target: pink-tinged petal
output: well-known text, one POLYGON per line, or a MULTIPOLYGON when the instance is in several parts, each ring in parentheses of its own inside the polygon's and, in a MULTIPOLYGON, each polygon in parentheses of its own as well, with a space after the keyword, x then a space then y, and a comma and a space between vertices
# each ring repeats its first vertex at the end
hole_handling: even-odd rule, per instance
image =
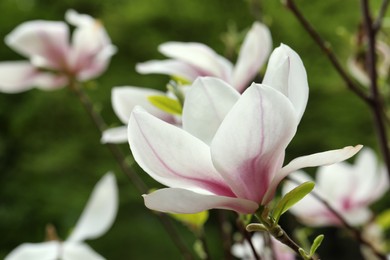
POLYGON ((218 78, 206 77, 200 77, 195 81, 186 95, 186 99, 184 104, 182 117, 183 129, 193 135, 204 141, 206 144, 210 144, 216 132, 226 115, 241 96, 236 90, 226 83, 218 78))
POLYGON ((250 81, 254 79, 254 78, 259 71, 261 67, 265 62, 271 51, 272 45, 272 40, 270 32, 268 28, 264 25, 258 22, 255 22, 247 34, 243 43, 241 47, 240 51, 233 73, 233 85, 239 92, 243 92, 244 89, 249 86, 250 81))
POLYGON ((228 60, 223 57, 219 55, 213 50, 206 45, 199 43, 189 42, 191 43, 175 42, 167 42, 159 46, 159 51, 168 57, 180 60, 186 62, 204 72, 204 76, 215 76, 225 80, 229 82, 231 75, 233 66, 228 60))
POLYGON ((135 87, 113 87, 111 95, 111 100, 114 111, 120 120, 125 124, 127 124, 130 117, 131 113, 135 106, 139 105, 153 115, 163 120, 171 123, 174 121, 173 116, 159 109, 153 105, 148 101, 148 96, 161 95, 166 96, 164 92, 157 90, 145 88, 135 87))
POLYGON ((105 233, 110 228, 114 221, 117 213, 118 205, 118 192, 115 177, 113 173, 107 173, 96 185, 73 231, 67 241, 75 242, 79 242, 87 239, 91 239, 99 237, 105 233))
POLYGON ((0 63, 0 91, 7 93, 17 93, 25 91, 30 89, 34 87, 38 87, 46 90, 55 89, 66 85, 68 81, 67 78, 62 75, 56 75, 51 73, 43 72, 38 70, 28 62, 20 61, 13 62, 4 62, 0 63))
POLYGON ((69 50, 68 37, 69 35, 68 28, 65 23, 61 22, 42 21, 38 20, 39 21, 32 21, 23 23, 16 28, 7 36, 5 40, 8 46, 9 46, 20 53, 30 58, 31 62, 36 66, 62 70, 66 65, 66 56, 69 50))
POLYGON ((106 69, 111 57, 116 51, 116 47, 112 45, 110 39, 101 23, 88 15, 80 14, 73 10, 68 10, 66 14, 66 20, 70 23, 76 26, 72 39, 72 47, 71 52, 68 57, 69 70, 81 80, 87 80, 98 76, 106 69))
POLYGON ((212 209, 226 209, 235 211, 239 213, 248 214, 254 213, 258 209, 258 204, 252 201, 244 199, 230 197, 211 195, 197 193, 189 190, 177 188, 164 188, 147 195, 143 195, 146 207, 150 209, 162 212, 166 212, 182 214, 190 214, 212 209))
POLYGON ((211 152, 214 165, 221 174, 237 196, 237 197, 250 199, 254 201, 260 202, 273 176, 282 166, 284 154, 284 150, 296 132, 297 122, 293 106, 289 100, 282 94, 278 91, 270 87, 259 84, 252 84, 243 94, 227 115, 218 130, 211 145, 211 152))
POLYGON ((297 53, 286 45, 282 44, 272 52, 270 59, 268 63, 267 70, 264 77, 263 84, 273 87, 281 92, 289 98, 295 107, 297 115, 300 120, 305 110, 307 104, 309 91, 308 86, 306 71, 302 61, 297 53))
POLYGON ((293 160, 288 164, 281 169, 275 176, 263 200, 262 204, 264 205, 268 203, 273 197, 277 187, 281 180, 285 178, 290 173, 303 168, 320 166, 324 165, 328 165, 346 160, 353 156, 364 146, 358 145, 356 146, 349 146, 342 149, 332 150, 324 152, 314 154, 306 156, 299 157, 293 160))
POLYGON ((366 207, 361 207, 363 208, 357 208, 349 211, 343 212, 342 213, 343 216, 349 225, 358 226, 367 223, 371 219, 373 215, 370 209, 366 207))
POLYGON ((60 246, 59 242, 55 241, 49 241, 51 242, 37 243, 36 244, 30 243, 26 243, 21 245, 16 248, 4 258, 6 260, 53 260, 58 258, 60 246))
POLYGON ((203 72, 195 67, 185 62, 176 60, 153 60, 145 62, 136 64, 136 71, 141 74, 153 74, 151 73, 162 74, 172 76, 176 76, 182 78, 191 82, 199 76, 204 76, 203 72))
POLYGON ((127 136, 127 126, 121 126, 119 127, 111 128, 104 131, 101 138, 101 143, 105 144, 106 143, 126 143, 128 139, 127 136))
POLYGON ((61 260, 103 260, 106 258, 104 258, 93 250, 93 249, 86 244, 82 243, 73 243, 67 241, 63 243, 62 248, 62 255, 61 260))
POLYGON ((234 195, 224 182, 222 178, 215 169, 211 161, 209 148, 205 143, 181 129, 173 125, 167 123, 151 115, 141 108, 136 106, 131 116, 128 131, 129 143, 134 157, 138 164, 153 178, 164 185, 172 187, 192 189, 202 189, 219 195, 230 196, 234 195))

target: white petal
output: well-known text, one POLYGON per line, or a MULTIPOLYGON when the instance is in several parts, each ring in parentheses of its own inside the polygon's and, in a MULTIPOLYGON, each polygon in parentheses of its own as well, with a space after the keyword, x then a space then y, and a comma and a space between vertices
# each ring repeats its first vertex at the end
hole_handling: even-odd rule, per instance
POLYGON ((38 66, 55 69, 64 69, 64 64, 66 64, 66 56, 69 50, 68 39, 69 34, 67 25, 62 22, 40 21, 29 21, 31 22, 26 22, 20 25, 16 28, 8 35, 6 37, 5 41, 11 48, 30 58, 32 62, 38 66))
POLYGON ((16 248, 10 253, 5 257, 5 260, 53 260, 58 258, 59 250, 59 243, 56 241, 49 241, 51 242, 38 243, 34 244, 30 243, 26 243, 21 245, 16 248))
POLYGON ((232 64, 228 60, 214 52, 214 51, 206 45, 199 43, 167 42, 159 46, 159 51, 163 54, 171 58, 174 58, 188 63, 196 67, 204 72, 203 76, 215 76, 228 81, 232 72, 232 64))
POLYGON ((210 191, 215 194, 232 196, 232 193, 213 166, 211 161, 209 148, 205 143, 179 128, 163 121, 151 115, 141 108, 137 106, 133 111, 129 124, 128 132, 129 142, 134 158, 141 167, 146 172, 153 178, 166 186, 193 189, 197 188, 210 191))
POLYGON ((183 125, 183 129, 202 140, 206 143, 210 144, 218 128, 225 117, 240 96, 238 92, 226 83, 218 78, 206 77, 201 77, 195 81, 186 95, 186 99, 184 104, 182 117, 183 125))
POLYGON ((126 143, 128 139, 127 136, 127 126, 121 126, 119 127, 111 128, 104 131, 101 139, 101 143, 126 143))
POLYGON ((67 78, 63 76, 59 75, 55 75, 50 73, 42 72, 38 70, 28 62, 20 61, 13 62, 0 62, 0 91, 7 93, 17 93, 21 92, 26 91, 34 87, 38 87, 46 90, 55 89, 63 86, 67 84, 67 78))
POLYGON ((114 174, 108 173, 97 183, 74 229, 67 241, 71 241, 75 242, 82 241, 86 239, 93 239, 101 236, 110 228, 114 221, 117 213, 118 203, 118 193, 114 174))
POLYGON ((342 212, 343 217, 344 217, 348 224, 355 226, 356 226, 368 223, 368 222, 372 217, 373 215, 371 211, 369 208, 363 207, 361 208, 357 208, 350 211, 342 212))
POLYGON ((268 203, 272 198, 275 192, 277 186, 280 182, 283 179, 290 173, 302 168, 309 167, 314 167, 324 165, 328 165, 349 159, 351 157, 361 150, 362 145, 358 145, 356 146, 349 146, 342 149, 326 151, 326 152, 317 153, 306 156, 299 157, 293 160, 288 164, 281 169, 277 174, 272 181, 270 188, 267 193, 263 200, 263 204, 268 203))
POLYGON ((234 68, 233 81, 233 86, 241 93, 245 88, 249 86, 250 81, 254 79, 255 75, 259 72, 260 68, 265 62, 271 51, 272 44, 272 40, 271 35, 269 29, 265 25, 258 22, 255 22, 252 26, 245 39, 241 47, 237 62, 234 68))
POLYGON ((102 260, 106 259, 104 258, 93 250, 93 249, 86 244, 82 243, 77 243, 67 242, 67 241, 62 244, 62 256, 61 260, 102 260))
POLYGON ((237 196, 241 198, 245 198, 260 202, 274 174, 281 168, 284 157, 284 150, 294 135, 296 130, 297 124, 294 109, 291 103, 284 95, 272 88, 264 85, 254 84, 248 88, 226 116, 217 132, 211 145, 211 153, 214 164, 237 196))
POLYGON ((290 99, 296 110, 297 115, 300 120, 305 110, 308 99, 308 85, 306 71, 302 61, 297 53, 287 46, 288 45, 280 44, 282 45, 274 50, 271 55, 264 78, 263 83, 273 87, 280 91, 290 99))
POLYGON ((169 122, 173 122, 174 120, 172 116, 168 114, 157 108, 149 102, 147 98, 150 96, 159 95, 166 95, 164 92, 152 89, 147 88, 133 87, 129 87, 115 87, 112 89, 111 98, 112 104, 114 111, 120 120, 125 124, 127 124, 130 117, 131 113, 135 106, 139 105, 155 116, 165 121, 169 122))
POLYGON ((236 212, 246 214, 253 213, 257 210, 258 206, 255 202, 248 200, 230 197, 210 195, 206 195, 183 189, 175 188, 164 188, 147 195, 143 195, 146 207, 153 210, 165 212, 184 214, 196 213, 214 208, 221 209, 226 209, 236 211, 236 212))
POLYGON ((136 64, 136 71, 141 74, 149 74, 154 73, 180 77, 191 82, 199 76, 203 76, 203 72, 195 67, 185 62, 176 60, 153 60, 145 62, 136 64))

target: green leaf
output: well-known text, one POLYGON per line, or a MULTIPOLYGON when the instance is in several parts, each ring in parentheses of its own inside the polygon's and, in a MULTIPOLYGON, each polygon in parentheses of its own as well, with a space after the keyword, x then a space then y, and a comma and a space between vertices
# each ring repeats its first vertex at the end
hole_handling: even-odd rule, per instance
POLYGON ((179 115, 183 114, 182 113, 182 108, 180 104, 177 100, 170 98, 166 96, 158 95, 153 95, 148 97, 148 101, 153 105, 158 108, 170 114, 179 115))
POLYGON ((313 256, 318 248, 321 244, 324 238, 324 235, 320 234, 322 235, 317 236, 314 240, 312 245, 310 249, 310 256, 313 256))
POLYGON ((375 222, 377 224, 383 229, 385 230, 390 228, 390 209, 388 209, 382 212, 376 217, 375 222))
POLYGON ((275 223, 278 223, 280 216, 283 214, 290 208, 302 199, 309 193, 312 191, 315 185, 314 182, 304 182, 286 194, 277 204, 273 212, 273 218, 275 219, 275 223))
POLYGON ((187 226, 193 231, 198 231, 202 229, 204 227, 203 226, 207 220, 209 215, 208 211, 204 211, 202 212, 191 214, 168 214, 171 216, 175 219, 181 222, 187 226))

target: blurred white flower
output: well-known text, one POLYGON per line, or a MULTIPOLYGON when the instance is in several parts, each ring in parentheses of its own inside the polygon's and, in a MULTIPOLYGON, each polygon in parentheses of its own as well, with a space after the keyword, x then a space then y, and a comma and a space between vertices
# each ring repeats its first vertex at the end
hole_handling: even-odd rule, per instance
POLYGON ((230 84, 240 92, 243 92, 245 88, 249 86, 251 82, 267 59, 272 49, 272 38, 269 30, 263 23, 255 22, 247 34, 241 47, 236 64, 234 65, 224 57, 219 55, 209 47, 201 43, 189 42, 168 42, 161 44, 158 48, 161 53, 170 58, 167 60, 153 60, 137 64, 136 68, 137 72, 144 74, 154 73, 165 74, 185 79, 190 82, 201 76, 210 76, 219 78, 230 84))
MULTIPOLYGON (((295 253, 287 246, 283 244, 271 236, 270 241, 272 249, 266 246, 264 241, 264 237, 261 233, 257 232, 252 236, 251 241, 254 247, 257 254, 264 260, 295 260, 295 253)), ((231 251, 234 256, 243 260, 254 260, 256 259, 253 254, 253 251, 248 242, 245 240, 241 243, 236 243, 232 246, 231 251)))
POLYGON ((116 47, 112 45, 109 37, 100 22, 85 14, 79 14, 73 10, 67 10, 65 17, 67 22, 75 27, 70 44, 69 35, 69 28, 65 22, 37 20, 25 22, 14 29, 5 39, 6 44, 17 52, 29 59, 28 61, 12 61, 0 62, 0 91, 8 93, 16 93, 28 90, 34 87, 47 90, 57 89, 66 85, 73 79, 84 81, 94 78, 100 75, 107 67, 111 57, 116 51, 116 47))
MULTIPOLYGON (((373 151, 365 147, 359 154, 354 165, 343 162, 327 166, 323 166, 318 169, 315 183, 316 183, 314 190, 340 214, 344 217, 347 222, 352 225, 360 225, 366 223, 370 218, 372 214, 368 207, 372 203, 381 197, 389 187, 389 182, 386 170, 383 165, 379 164, 373 151)), ((303 199, 291 208, 290 212, 295 215, 304 223, 311 226, 335 226, 342 225, 338 217, 331 212, 326 206, 310 194, 303 199)), ((302 171, 291 173, 290 177, 300 183, 307 181, 313 181, 311 177, 302 171)), ((284 194, 298 185, 287 180, 283 187, 284 194)))
POLYGON ((75 227, 69 237, 64 241, 53 240, 41 243, 25 243, 19 246, 6 256, 5 260, 81 260, 100 260, 104 258, 98 254, 83 241, 87 239, 94 239, 103 235, 112 225, 116 217, 118 205, 118 192, 114 174, 108 172, 95 186, 93 191, 75 227))

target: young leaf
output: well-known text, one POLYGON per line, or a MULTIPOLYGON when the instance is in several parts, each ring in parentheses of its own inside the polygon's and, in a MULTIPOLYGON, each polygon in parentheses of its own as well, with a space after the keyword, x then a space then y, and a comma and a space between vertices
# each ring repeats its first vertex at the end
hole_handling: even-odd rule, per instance
POLYGON ((310 256, 313 256, 318 248, 321 244, 324 238, 324 235, 320 234, 322 235, 317 236, 314 240, 312 245, 310 249, 310 256))
POLYGON ((268 230, 263 224, 251 223, 246 226, 246 230, 249 232, 268 231, 268 230))
POLYGON ((286 194, 277 204, 273 212, 273 218, 275 219, 275 223, 278 223, 280 216, 283 214, 290 208, 312 191, 315 185, 314 182, 304 182, 286 194))
POLYGON ((148 97, 148 101, 156 107, 170 114, 179 115, 181 115, 182 111, 182 108, 180 104, 177 100, 168 97, 166 96, 154 95, 148 97))

